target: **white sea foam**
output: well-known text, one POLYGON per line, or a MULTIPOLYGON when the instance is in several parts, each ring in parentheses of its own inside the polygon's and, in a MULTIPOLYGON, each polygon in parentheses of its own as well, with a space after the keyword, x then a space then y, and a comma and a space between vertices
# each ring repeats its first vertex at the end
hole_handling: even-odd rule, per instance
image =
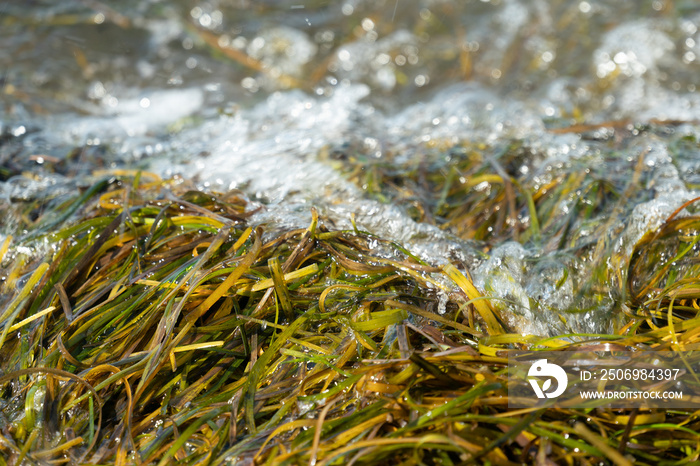
POLYGON ((67 140, 73 143, 84 144, 89 138, 98 137, 105 141, 116 140, 138 136, 142 136, 150 132, 162 132, 167 126, 200 110, 204 100, 204 92, 198 88, 172 90, 135 91, 124 97, 118 96, 112 96, 111 105, 107 104, 103 110, 102 115, 78 118, 74 115, 67 115, 57 118, 50 122, 54 134, 61 135, 67 140))

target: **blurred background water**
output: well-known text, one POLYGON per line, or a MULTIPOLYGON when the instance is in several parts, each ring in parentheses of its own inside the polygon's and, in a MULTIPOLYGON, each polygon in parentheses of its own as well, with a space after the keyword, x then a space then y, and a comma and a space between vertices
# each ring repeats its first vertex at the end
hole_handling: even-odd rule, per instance
POLYGON ((307 225, 315 205, 329 224, 347 229, 354 214, 358 227, 400 241, 431 263, 455 262, 471 272, 479 288, 502 299, 512 328, 523 333, 553 334, 571 331, 610 332, 627 296, 623 282, 635 242, 696 193, 700 180, 699 119, 700 6, 696 1, 392 0, 302 1, 263 0, 157 1, 0 1, 0 201, 4 213, 1 234, 19 234, 13 204, 72 193, 90 183, 95 169, 129 167, 194 179, 202 189, 240 189, 264 207, 256 218, 271 230, 307 225), (441 210, 441 186, 462 183, 465 193, 490 193, 495 187, 492 177, 472 186, 469 159, 474 157, 537 193, 556 181, 580 174, 624 198, 607 204, 575 189, 552 200, 552 221, 543 221, 541 236, 519 236, 532 226, 531 212, 525 207, 506 220, 507 230, 460 226, 441 210), (599 209, 574 225, 577 235, 568 247, 561 247, 561 225, 582 201, 599 209), (372 167, 387 176, 372 184, 372 167), (437 192, 434 204, 421 200, 437 192))

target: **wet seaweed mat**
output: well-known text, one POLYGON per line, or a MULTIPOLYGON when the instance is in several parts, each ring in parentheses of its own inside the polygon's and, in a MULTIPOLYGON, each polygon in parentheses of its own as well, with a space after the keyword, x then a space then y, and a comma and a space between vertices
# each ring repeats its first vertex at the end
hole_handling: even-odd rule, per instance
POLYGON ((30 203, 18 206, 26 233, 1 243, 2 277, 0 356, 1 370, 0 461, 7 464, 172 464, 379 464, 391 461, 400 464, 592 464, 682 464, 700 457, 700 426, 694 412, 614 410, 600 408, 507 410, 506 368, 509 349, 693 349, 698 343, 696 232, 700 218, 674 215, 658 233, 639 242, 630 269, 633 294, 625 304, 624 325, 616 335, 565 335, 549 339, 511 333, 491 301, 475 288, 468 272, 450 264, 439 267, 419 260, 398 244, 358 230, 328 230, 315 214, 309 228, 275 233, 249 221, 252 209, 240 193, 204 193, 179 180, 164 181, 148 173, 115 172, 75 198, 54 200, 49 209, 30 203), (651 272, 661 255, 682 265, 651 272))
MULTIPOLYGON (((638 299, 635 280, 647 285, 648 276, 641 277, 635 268, 631 282, 628 275, 634 245, 648 230, 652 230, 680 204, 697 195, 697 176, 693 167, 700 147, 691 126, 677 122, 637 124, 611 121, 600 125, 581 125, 552 129, 552 133, 580 133, 563 154, 550 149, 561 141, 559 134, 547 142, 526 139, 474 140, 431 140, 406 149, 390 151, 377 157, 360 144, 346 144, 323 154, 325 161, 337 168, 369 196, 383 203, 395 205, 417 222, 433 224, 491 258, 484 264, 474 260, 475 280, 487 294, 505 299, 491 302, 522 333, 615 333, 626 321, 617 319, 622 303, 638 299)), ((665 278, 671 266, 665 254, 678 254, 663 241, 655 251, 664 268, 653 273, 665 278)), ((694 257, 695 242, 681 255, 694 257)), ((651 256, 641 262, 643 268, 654 267, 651 256)), ((652 288, 647 286, 644 295, 648 295, 652 288)), ((690 203, 691 212, 698 206, 690 203)))

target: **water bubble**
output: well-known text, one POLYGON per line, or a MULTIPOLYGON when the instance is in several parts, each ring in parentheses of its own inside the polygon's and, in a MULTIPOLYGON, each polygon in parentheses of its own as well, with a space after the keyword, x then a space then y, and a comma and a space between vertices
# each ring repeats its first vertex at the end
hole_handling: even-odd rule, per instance
POLYGON ((243 36, 238 36, 231 41, 231 46, 236 49, 241 50, 246 48, 248 43, 247 39, 243 36))
POLYGON ((245 77, 241 82, 242 87, 251 92, 256 92, 259 90, 259 86, 257 81, 255 78, 251 77, 245 77))
POLYGON ((19 125, 12 130, 12 134, 13 136, 18 137, 24 135, 27 131, 26 127, 23 125, 19 125))

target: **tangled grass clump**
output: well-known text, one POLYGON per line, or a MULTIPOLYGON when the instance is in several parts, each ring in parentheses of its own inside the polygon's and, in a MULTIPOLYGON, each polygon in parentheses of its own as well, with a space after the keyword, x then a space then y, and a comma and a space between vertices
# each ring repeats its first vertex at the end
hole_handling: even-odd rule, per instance
POLYGON ((619 333, 545 338, 511 333, 488 298, 481 295, 466 272, 451 264, 438 267, 418 259, 400 245, 358 230, 328 230, 315 214, 309 228, 266 233, 263 226, 252 223, 250 206, 240 193, 204 193, 179 180, 164 181, 147 173, 116 172, 72 199, 55 199, 47 211, 29 202, 20 214, 26 234, 18 239, 8 237, 0 247, 2 283, 0 353, 0 462, 7 464, 269 464, 521 464, 589 464, 601 462, 667 464, 696 460, 700 454, 699 422, 693 412, 541 408, 508 410, 507 352, 520 349, 603 349, 691 350, 699 344, 697 268, 694 251, 700 224, 698 216, 670 220, 655 238, 640 241, 630 269, 633 292, 619 333), (662 239, 665 256, 685 265, 650 274, 651 262, 657 260, 662 239))

